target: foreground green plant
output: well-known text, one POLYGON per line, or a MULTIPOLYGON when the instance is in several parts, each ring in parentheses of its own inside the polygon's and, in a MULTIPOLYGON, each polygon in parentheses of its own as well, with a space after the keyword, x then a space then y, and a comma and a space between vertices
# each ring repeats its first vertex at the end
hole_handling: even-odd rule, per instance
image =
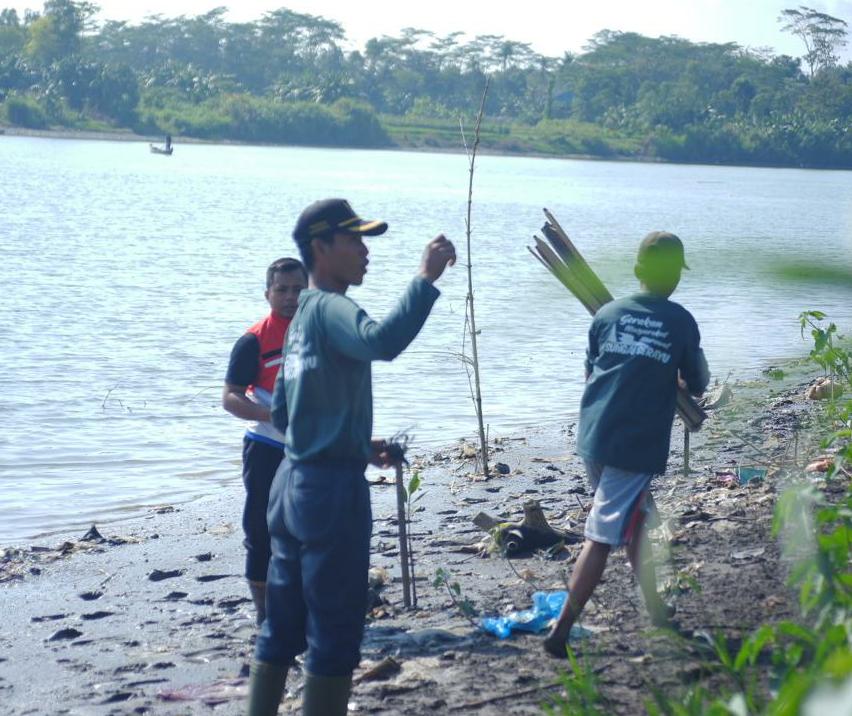
POLYGON ((456 581, 452 581, 452 576, 446 569, 440 568, 435 571, 435 576, 433 580, 433 586, 438 589, 445 588, 458 613, 466 619, 478 630, 479 626, 475 619, 478 613, 474 603, 467 597, 463 595, 460 584, 456 581))
POLYGON ((826 314, 820 311, 811 311, 802 312, 799 317, 802 334, 809 328, 814 342, 814 346, 810 353, 810 358, 825 370, 826 375, 833 378, 837 377, 848 383, 852 377, 852 355, 838 344, 837 326, 832 322, 825 326, 826 314))
MULTIPOLYGON (((422 482, 421 476, 419 471, 414 471, 404 491, 406 519, 407 524, 411 525, 412 519, 412 508, 426 494, 421 490, 422 482)), ((417 605, 416 578, 414 553, 411 533, 409 530, 406 534, 407 546, 407 553, 411 577, 412 605, 415 609, 417 605)))
MULTIPOLYGON (((779 497, 773 521, 773 536, 784 539, 785 554, 792 564, 788 584, 798 590, 801 620, 759 625, 736 647, 722 634, 706 635, 707 644, 681 638, 681 645, 703 654, 702 672, 723 677, 726 687, 712 689, 699 685, 676 697, 660 688, 652 688, 653 699, 645 703, 649 716, 795 716, 807 708, 820 708, 826 713, 840 713, 848 704, 841 691, 852 685, 852 489, 848 481, 843 499, 830 498, 809 482, 792 486, 779 497)), ((849 352, 843 347, 835 325, 820 311, 806 311, 799 316, 802 332, 809 330, 814 343, 810 358, 823 369, 826 376, 841 383, 845 391, 852 389, 849 352)), ((565 697, 544 708, 545 713, 578 716, 593 716, 607 712, 594 675, 569 651, 570 670, 564 676, 565 697)), ((825 436, 820 445, 833 451, 833 468, 828 478, 850 478, 845 466, 852 464, 852 400, 840 401, 833 397, 827 402, 821 426, 825 436)))
MULTIPOLYGON (((773 536, 785 538, 785 555, 793 562, 788 584, 798 589, 801 622, 787 621, 759 627, 745 639, 736 654, 730 652, 725 638, 717 634, 713 644, 713 654, 734 693, 714 700, 702 686, 691 690, 679 704, 658 690, 647 710, 653 715, 678 716, 696 714, 763 714, 767 716, 792 716, 799 714, 810 697, 819 690, 852 678, 852 574, 849 569, 852 552, 852 490, 847 482, 845 497, 831 500, 811 483, 792 486, 778 500, 773 522, 773 536), (768 670, 769 689, 761 685, 761 672, 768 670), (767 669, 756 668, 766 663, 767 669)), ((841 346, 835 323, 827 322, 825 313, 807 310, 800 315, 801 334, 808 330, 814 342, 810 357, 830 379, 838 381, 847 392, 851 388, 850 353, 841 346)), ((851 400, 841 402, 832 396, 826 405, 823 428, 826 433, 821 446, 835 450, 831 477, 849 476, 844 466, 852 462, 852 432, 850 428, 851 400)))
POLYGON ((585 660, 581 664, 570 647, 566 646, 570 670, 559 677, 566 696, 558 698, 552 705, 544 705, 543 710, 549 716, 607 716, 611 713, 600 691, 595 673, 589 667, 585 660))

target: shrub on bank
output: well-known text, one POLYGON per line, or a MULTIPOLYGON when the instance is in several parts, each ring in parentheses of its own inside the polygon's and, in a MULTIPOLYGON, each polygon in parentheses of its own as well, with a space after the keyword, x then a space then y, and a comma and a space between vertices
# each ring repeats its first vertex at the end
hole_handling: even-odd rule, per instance
POLYGON ((286 102, 244 94, 231 94, 210 99, 200 103, 191 103, 167 92, 155 91, 144 96, 140 105, 140 128, 207 139, 227 139, 250 142, 304 145, 377 147, 389 145, 389 139, 370 105, 347 99, 340 100, 330 106, 309 102, 286 102))
POLYGON ((566 120, 551 120, 541 120, 529 130, 529 135, 561 152, 572 154, 583 154, 602 157, 631 155, 638 152, 639 145, 636 140, 622 133, 608 129, 599 125, 572 119, 566 120))
POLYGON ((839 123, 808 121, 793 123, 786 121, 769 121, 759 124, 743 121, 726 121, 722 123, 688 125, 678 132, 664 126, 656 126, 650 134, 646 146, 646 154, 675 162, 765 164, 771 165, 837 168, 852 166, 852 138, 847 127, 839 123))
POLYGON ((11 124, 27 128, 36 129, 41 129, 46 128, 48 124, 46 116, 43 110, 35 100, 26 96, 16 95, 10 95, 6 99, 2 106, 3 113, 7 121, 11 124))

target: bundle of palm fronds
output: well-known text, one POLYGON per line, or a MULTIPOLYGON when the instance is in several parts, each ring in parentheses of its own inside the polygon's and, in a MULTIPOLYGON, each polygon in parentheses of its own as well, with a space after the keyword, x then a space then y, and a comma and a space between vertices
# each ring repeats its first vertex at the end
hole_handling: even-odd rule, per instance
MULTIPOLYGON (((593 315, 605 304, 613 300, 612 296, 579 252, 550 212, 544 208, 544 213, 547 220, 541 230, 549 244, 535 235, 535 248, 527 247, 530 251, 584 306, 593 315)), ((693 432, 699 429, 707 415, 686 390, 679 388, 677 398, 677 410, 687 429, 693 432)))

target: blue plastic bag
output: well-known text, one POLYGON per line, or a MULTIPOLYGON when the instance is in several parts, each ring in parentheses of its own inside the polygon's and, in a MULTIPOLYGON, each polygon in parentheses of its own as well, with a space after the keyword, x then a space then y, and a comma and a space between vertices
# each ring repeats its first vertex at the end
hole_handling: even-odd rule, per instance
POLYGON ((535 633, 545 630, 553 619, 559 616, 568 595, 568 591, 557 591, 553 592, 536 592, 532 595, 533 605, 531 609, 513 612, 505 616, 499 617, 483 617, 480 623, 482 629, 502 639, 508 638, 512 631, 521 631, 535 633))
POLYGON ((751 480, 761 480, 765 478, 767 474, 767 469, 747 467, 737 467, 737 474, 740 484, 744 485, 748 484, 751 480))

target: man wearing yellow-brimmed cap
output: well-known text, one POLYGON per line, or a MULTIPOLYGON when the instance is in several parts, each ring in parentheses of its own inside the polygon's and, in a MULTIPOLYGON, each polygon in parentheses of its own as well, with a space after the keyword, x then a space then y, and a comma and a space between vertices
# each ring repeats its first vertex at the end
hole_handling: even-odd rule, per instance
POLYGON ((366 613, 370 540, 372 525, 370 499, 364 473, 367 463, 387 465, 392 461, 384 441, 372 439, 371 361, 395 359, 418 334, 440 292, 432 285, 455 260, 454 246, 441 234, 426 245, 419 271, 392 312, 382 322, 375 322, 345 293, 350 286, 362 284, 369 262, 364 237, 384 234, 387 223, 361 219, 344 199, 326 199, 310 205, 300 215, 293 234, 310 278, 309 288, 300 294, 299 306, 287 333, 284 363, 276 381, 271 410, 273 424, 285 434, 286 457, 276 475, 270 494, 268 518, 273 553, 267 577, 267 616, 259 634, 251 675, 249 716, 273 716, 277 713, 289 666, 297 655, 305 652, 303 711, 307 716, 345 716, 353 671, 358 664, 366 613))

